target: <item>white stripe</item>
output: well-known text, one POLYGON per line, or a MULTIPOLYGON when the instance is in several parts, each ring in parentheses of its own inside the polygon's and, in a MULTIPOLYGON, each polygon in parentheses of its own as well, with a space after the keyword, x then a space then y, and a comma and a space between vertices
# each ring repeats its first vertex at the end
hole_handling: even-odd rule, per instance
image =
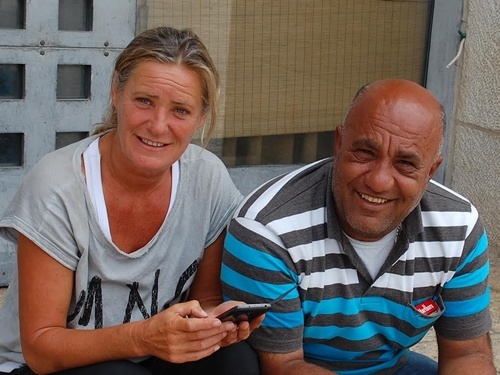
POLYGON ((457 212, 453 211, 449 212, 435 211, 423 211, 421 214, 424 227, 446 227, 465 226, 471 224, 471 212, 457 212))
POLYGON ((451 279, 455 273, 454 271, 445 272, 442 271, 438 272, 428 272, 416 273, 413 275, 404 276, 391 273, 384 273, 372 286, 380 288, 388 288, 405 292, 412 292, 415 288, 432 286, 445 283, 451 279))
POLYGON ((441 184, 434 180, 432 180, 429 182, 439 187, 453 195, 454 195, 457 197, 470 203, 470 201, 465 197, 445 186, 441 184))
POLYGON ((315 210, 308 211, 278 219, 271 222, 266 225, 271 228, 273 231, 280 235, 294 231, 311 228, 312 226, 324 224, 326 222, 325 213, 325 207, 322 207, 315 210))
POLYGON ((241 225, 251 231, 257 236, 261 236, 269 240, 284 249, 284 245, 280 237, 259 222, 245 217, 238 217, 234 219, 241 225))
POLYGON ((461 257, 463 250, 464 241, 450 241, 442 242, 436 241, 428 242, 416 242, 410 243, 407 251, 399 260, 413 260, 416 258, 437 258, 444 257, 448 258, 457 257, 461 257))
MULTIPOLYGON (((470 222, 472 223, 476 223, 479 218, 479 214, 475 206, 471 205, 470 222)), ((474 225, 470 224, 467 228, 466 237, 468 237, 473 229, 474 227, 474 225)))
MULTIPOLYGON (((309 164, 289 173, 282 178, 273 185, 267 190, 249 207, 245 216, 251 219, 255 219, 260 212, 275 196, 291 179, 304 170, 309 168, 315 164, 320 163, 322 160, 317 161, 317 162, 309 164)), ((246 198, 245 202, 248 200, 246 198)))
POLYGON ((324 288, 325 286, 338 284, 347 285, 354 284, 358 284, 359 282, 357 271, 353 269, 345 269, 333 268, 327 270, 323 272, 316 272, 309 275, 301 274, 299 276, 300 284, 303 289, 307 290, 307 288, 324 288))
POLYGON ((316 257, 323 257, 328 254, 341 254, 343 253, 340 248, 337 241, 332 239, 323 239, 325 240, 320 240, 309 243, 299 245, 288 249, 290 256, 294 263, 296 263, 302 260, 309 261, 316 257))
MULTIPOLYGON (((451 213, 439 212, 435 214, 439 215, 443 215, 441 217, 447 217, 455 215, 459 216, 465 221, 460 224, 456 225, 467 225, 467 231, 466 236, 468 237, 474 227, 474 224, 478 221, 479 214, 476 208, 470 201, 470 200, 456 192, 445 186, 433 180, 429 181, 439 187, 443 189, 453 195, 467 202, 471 205, 471 212, 469 213, 460 212, 456 213, 451 213)), ((448 222, 447 220, 444 224, 440 224, 443 226, 447 226, 448 222)), ((434 225, 429 224, 430 227, 434 225)), ((431 219, 430 222, 434 222, 431 219)), ((426 226, 425 222, 423 226, 426 226)))

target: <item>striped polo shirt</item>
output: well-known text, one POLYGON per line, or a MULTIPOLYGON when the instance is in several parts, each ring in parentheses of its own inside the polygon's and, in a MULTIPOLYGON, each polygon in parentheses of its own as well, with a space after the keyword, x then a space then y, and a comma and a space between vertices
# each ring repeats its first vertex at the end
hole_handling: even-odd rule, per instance
POLYGON ((226 237, 221 276, 225 299, 241 300, 250 303, 269 302, 290 288, 296 288, 268 312, 261 327, 252 333, 249 341, 255 349, 268 352, 285 353, 303 349, 306 360, 342 374, 392 373, 405 364, 407 349, 419 342, 433 325, 438 334, 449 339, 471 339, 486 334, 491 327, 488 278, 489 269, 487 236, 476 209, 467 199, 432 180, 420 203, 405 220, 394 247, 374 280, 340 228, 333 201, 332 182, 333 158, 328 158, 305 166, 293 172, 276 178, 259 187, 244 200, 230 223, 226 237))

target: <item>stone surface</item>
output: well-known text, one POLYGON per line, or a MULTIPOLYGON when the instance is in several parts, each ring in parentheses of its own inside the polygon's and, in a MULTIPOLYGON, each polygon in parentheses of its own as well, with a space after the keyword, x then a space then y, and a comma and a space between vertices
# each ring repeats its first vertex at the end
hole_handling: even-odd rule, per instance
POLYGON ((467 33, 463 50, 463 60, 460 64, 462 69, 459 88, 457 111, 457 120, 465 123, 477 125, 481 128, 500 131, 500 101, 499 97, 500 91, 500 77, 498 73, 500 68, 500 2, 496 0, 469 0, 466 20, 461 26, 462 31, 467 33))
POLYGON ((498 223, 498 213, 500 209, 500 167, 498 160, 500 156, 500 136, 494 136, 483 129, 464 126, 457 127, 456 139, 455 162, 453 169, 451 187, 457 192, 468 198, 476 207, 480 213, 482 221, 487 230, 489 238, 491 244, 500 248, 500 227, 498 223))

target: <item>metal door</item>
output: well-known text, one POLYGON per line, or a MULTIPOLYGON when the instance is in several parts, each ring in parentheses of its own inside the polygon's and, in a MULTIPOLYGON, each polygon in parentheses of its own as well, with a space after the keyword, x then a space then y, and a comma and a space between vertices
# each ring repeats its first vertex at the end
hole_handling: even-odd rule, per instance
MULTIPOLYGON (((136 0, 38 0, 34 1, 2 0, 0 7, 0 212, 3 213, 25 175, 43 155, 87 135, 95 123, 100 121, 108 102, 110 78, 115 57, 135 35, 136 0)), ((0 285, 6 285, 10 277, 14 258, 14 246, 0 239, 0 285)))

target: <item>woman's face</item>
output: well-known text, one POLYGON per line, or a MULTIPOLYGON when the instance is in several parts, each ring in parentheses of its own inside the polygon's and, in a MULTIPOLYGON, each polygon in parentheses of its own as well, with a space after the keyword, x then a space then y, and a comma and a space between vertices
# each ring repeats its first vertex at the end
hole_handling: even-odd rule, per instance
POLYGON ((178 160, 189 144, 195 131, 203 125, 206 117, 202 109, 202 87, 200 77, 193 71, 183 66, 150 61, 146 61, 139 64, 129 78, 122 91, 118 92, 113 84, 111 95, 112 101, 117 113, 117 131, 116 136, 119 141, 118 151, 123 162, 128 163, 128 168, 136 169, 139 174, 162 173, 169 169, 174 162, 178 160))

